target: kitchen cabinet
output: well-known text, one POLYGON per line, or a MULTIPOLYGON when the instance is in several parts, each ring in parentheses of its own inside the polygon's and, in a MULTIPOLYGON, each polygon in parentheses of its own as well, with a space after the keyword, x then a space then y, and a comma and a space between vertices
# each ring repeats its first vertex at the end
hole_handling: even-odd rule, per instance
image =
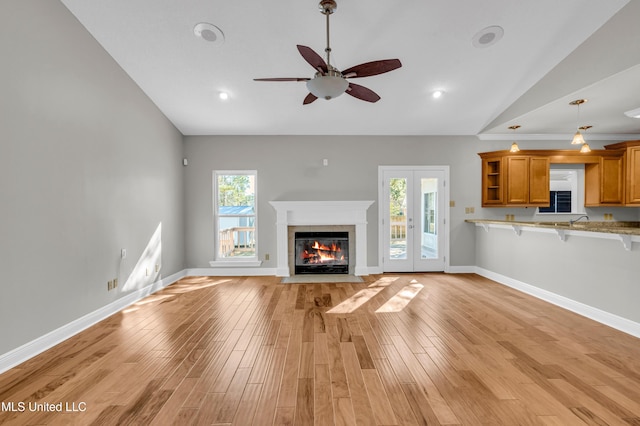
POLYGON ((626 157, 626 199, 625 201, 627 205, 631 205, 640 206, 640 141, 635 141, 639 143, 637 146, 631 146, 627 148, 626 157))
POLYGON ((605 150, 620 152, 623 157, 623 174, 624 196, 624 205, 629 206, 640 206, 640 140, 622 142, 605 146, 605 150))
POLYGON ((548 156, 526 155, 513 155, 507 151, 503 153, 485 153, 479 154, 482 158, 482 207, 510 207, 549 206, 549 160, 548 156))
POLYGON ((601 156, 598 163, 585 165, 585 206, 589 207, 606 206, 621 206, 625 204, 624 195, 624 156, 620 153, 615 156, 601 156))
POLYGON ((504 204, 504 183, 503 162, 502 157, 488 157, 482 159, 482 206, 498 206, 504 204))
POLYGON ((601 157, 598 165, 587 165, 585 172, 586 185, 585 196, 585 206, 627 206, 636 207, 640 206, 640 140, 636 140, 607 145, 601 157), (595 190, 596 185, 599 191, 598 195, 595 190))
POLYGON ((526 207, 549 206, 549 188, 550 164, 585 164, 585 206, 590 207, 623 206, 640 207, 640 140, 610 144, 599 150, 593 150, 589 153, 582 153, 578 150, 524 150, 514 154, 507 150, 479 153, 482 160, 482 207, 526 207))

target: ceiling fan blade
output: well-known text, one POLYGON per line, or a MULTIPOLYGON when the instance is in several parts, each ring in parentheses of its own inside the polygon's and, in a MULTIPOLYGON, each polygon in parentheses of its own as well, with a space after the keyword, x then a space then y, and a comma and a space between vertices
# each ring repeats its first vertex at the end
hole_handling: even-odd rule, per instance
POLYGON ((349 83, 348 89, 344 92, 354 97, 365 101, 374 103, 380 100, 380 96, 371 90, 363 86, 358 85, 353 83, 349 83))
POLYGON ((257 78, 252 80, 257 81, 272 81, 276 82, 291 81, 307 81, 311 79, 309 78, 257 78))
POLYGON ((354 66, 343 71, 342 72, 343 76, 347 78, 355 78, 372 76, 388 72, 396 69, 402 66, 400 60, 396 59, 388 59, 386 60, 381 60, 369 62, 354 66))
POLYGON ((311 103, 318 99, 316 96, 311 93, 309 93, 305 98, 303 102, 303 105, 306 105, 311 103))
POLYGON ((306 46, 301 45, 297 45, 298 50, 303 57, 315 70, 321 72, 324 76, 328 71, 328 67, 324 59, 310 48, 306 46))

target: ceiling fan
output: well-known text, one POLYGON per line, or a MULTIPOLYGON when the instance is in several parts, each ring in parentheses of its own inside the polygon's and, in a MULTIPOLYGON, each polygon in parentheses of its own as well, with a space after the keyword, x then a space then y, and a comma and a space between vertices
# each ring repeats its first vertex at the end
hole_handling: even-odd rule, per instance
POLYGON ((358 78, 372 76, 388 72, 401 67, 401 62, 397 59, 388 59, 369 62, 351 67, 342 71, 338 70, 330 64, 329 17, 338 8, 335 0, 321 0, 319 6, 321 13, 326 16, 326 24, 327 46, 325 50, 326 54, 326 61, 309 47, 301 45, 296 46, 302 56, 316 71, 314 78, 258 78, 253 81, 305 81, 310 92, 303 101, 304 105, 312 103, 318 98, 331 99, 346 93, 356 98, 369 102, 377 102, 381 97, 366 87, 349 82, 347 78, 358 78))

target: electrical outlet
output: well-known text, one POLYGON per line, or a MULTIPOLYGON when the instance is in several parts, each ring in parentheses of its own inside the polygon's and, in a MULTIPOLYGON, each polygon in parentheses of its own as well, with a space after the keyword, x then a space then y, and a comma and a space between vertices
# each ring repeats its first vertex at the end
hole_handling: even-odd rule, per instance
POLYGON ((465 207, 465 214, 473 214, 475 212, 475 208, 473 207, 465 207))
POLYGON ((265 254, 265 261, 268 261, 270 258, 270 254, 266 253, 268 254, 265 254))
POLYGON ((157 264, 155 266, 155 272, 159 272, 160 266, 161 265, 157 264))
POLYGON ((127 255, 127 251, 124 247, 122 250, 121 248, 121 259, 125 259, 127 255))
POLYGON ((113 281, 113 287, 114 289, 118 287, 118 278, 115 278, 113 281))
POLYGON ((454 200, 450 200, 450 207, 455 207, 455 202, 454 200))
POLYGON ((146 268, 146 276, 149 276, 150 275, 149 268, 146 268))

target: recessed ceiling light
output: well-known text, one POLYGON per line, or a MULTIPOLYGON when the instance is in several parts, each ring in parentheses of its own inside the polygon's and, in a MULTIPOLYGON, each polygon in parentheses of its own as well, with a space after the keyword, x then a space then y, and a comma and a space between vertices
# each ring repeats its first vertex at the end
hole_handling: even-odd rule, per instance
POLYGON ((229 94, 226 92, 219 92, 219 99, 223 100, 227 100, 229 98, 229 94))
POLYGON ((498 26, 490 26, 481 30, 473 36, 472 42, 473 46, 479 48, 483 48, 488 47, 498 42, 504 35, 504 31, 502 27, 498 26))
POLYGON ((436 99, 441 98, 444 93, 444 91, 442 90, 436 90, 432 92, 432 97, 436 99))
POLYGON ((193 29, 195 36, 204 40, 211 43, 218 45, 224 43, 224 34, 219 28, 212 24, 208 23, 198 23, 193 29))
POLYGON ((634 118, 640 118, 640 108, 636 108, 636 109, 628 111, 627 110, 624 114, 629 117, 634 118))

